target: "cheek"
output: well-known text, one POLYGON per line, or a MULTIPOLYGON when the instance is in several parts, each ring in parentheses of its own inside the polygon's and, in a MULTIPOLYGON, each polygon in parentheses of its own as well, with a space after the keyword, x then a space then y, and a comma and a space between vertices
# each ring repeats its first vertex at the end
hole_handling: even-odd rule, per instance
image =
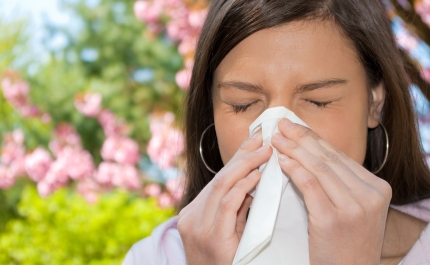
POLYGON ((363 115, 348 115, 343 117, 338 117, 331 122, 325 124, 331 124, 331 126, 319 127, 324 128, 318 131, 315 129, 322 138, 354 160, 358 163, 362 165, 364 161, 366 152, 367 134, 367 116, 363 115))
POLYGON ((246 122, 235 119, 229 118, 224 114, 222 118, 215 115, 215 125, 218 142, 219 151, 224 165, 232 158, 237 151, 244 140, 248 138, 248 128, 250 124, 247 124, 246 122))

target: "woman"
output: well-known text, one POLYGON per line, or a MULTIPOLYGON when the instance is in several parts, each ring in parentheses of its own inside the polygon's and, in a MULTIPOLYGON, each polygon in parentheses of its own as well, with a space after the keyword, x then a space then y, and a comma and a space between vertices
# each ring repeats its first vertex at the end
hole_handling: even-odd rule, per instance
POLYGON ((262 147, 261 137, 258 133, 248 139, 248 126, 266 109, 282 105, 291 110, 310 126, 311 130, 284 119, 279 124, 280 133, 272 137, 272 146, 280 152, 279 164, 303 195, 308 212, 309 254, 311 264, 400 264, 430 264, 430 230, 427 226, 429 210, 425 207, 430 194, 430 176, 420 144, 408 86, 409 82, 423 84, 418 71, 397 47, 382 5, 378 0, 214 0, 212 4, 198 44, 186 111, 187 159, 187 181, 183 204, 179 215, 157 228, 151 237, 136 244, 126 257, 124 264, 186 264, 220 264, 232 264, 246 221, 246 213, 253 199, 247 193, 255 187, 261 177, 257 168, 268 160, 272 152, 271 147, 262 147), (205 131, 202 143, 203 161, 199 152, 200 139, 205 131), (385 145, 388 140, 390 146, 388 154, 385 145))

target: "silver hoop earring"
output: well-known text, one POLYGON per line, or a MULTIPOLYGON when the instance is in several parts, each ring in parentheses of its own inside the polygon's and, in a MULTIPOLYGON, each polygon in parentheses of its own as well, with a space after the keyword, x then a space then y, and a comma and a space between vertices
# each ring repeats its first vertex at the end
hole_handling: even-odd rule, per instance
POLYGON ((214 123, 213 123, 210 125, 204 130, 200 139, 199 150, 202 161, 205 166, 211 173, 216 174, 218 173, 210 167, 205 160, 203 155, 203 151, 202 144, 204 136, 208 130, 211 126, 214 126, 214 123))
POLYGON ((385 165, 388 157, 389 149, 389 140, 387 131, 385 127, 382 123, 383 122, 378 121, 380 125, 383 129, 385 134, 386 142, 386 149, 384 159, 381 166, 375 171, 371 173, 375 174, 379 173, 381 170, 385 165))

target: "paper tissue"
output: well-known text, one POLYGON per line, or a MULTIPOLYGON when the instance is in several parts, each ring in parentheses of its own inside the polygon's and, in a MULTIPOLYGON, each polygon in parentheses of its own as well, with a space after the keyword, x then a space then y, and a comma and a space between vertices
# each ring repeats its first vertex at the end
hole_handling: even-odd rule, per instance
MULTIPOLYGON (((308 236, 308 217, 306 208, 301 194, 289 178, 282 171, 278 162, 278 152, 273 148, 273 153, 269 161, 260 167, 261 179, 255 190, 252 194, 254 198, 250 210, 245 228, 232 265, 254 264, 275 265, 279 264, 288 265, 309 265, 308 236)), ((309 127, 291 111, 284 107, 275 107, 266 110, 250 125, 249 132, 251 136, 258 128, 262 128, 263 145, 271 145, 271 138, 278 130, 278 123, 283 118, 287 118, 294 123, 309 127)))

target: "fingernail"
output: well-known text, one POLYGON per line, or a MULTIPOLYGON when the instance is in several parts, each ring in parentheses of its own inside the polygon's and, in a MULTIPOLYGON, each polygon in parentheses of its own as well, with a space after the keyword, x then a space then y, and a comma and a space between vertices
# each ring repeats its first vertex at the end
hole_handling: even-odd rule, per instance
POLYGON ((285 118, 280 121, 281 125, 282 126, 287 129, 290 129, 296 126, 296 124, 295 124, 288 119, 285 118))
POLYGON ((269 147, 268 145, 265 145, 256 150, 256 152, 262 152, 266 151, 269 147))
POLYGON ((258 176, 258 172, 260 171, 256 170, 253 170, 248 176, 248 177, 253 178, 258 176))
POLYGON ((278 141, 276 142, 280 142, 285 138, 278 132, 273 135, 273 140, 278 141))
POLYGON ((255 132, 253 134, 251 137, 254 138, 256 138, 260 136, 261 134, 261 128, 259 129, 255 132))
POLYGON ((286 162, 290 159, 285 155, 283 154, 279 154, 278 156, 278 160, 281 162, 286 162))

